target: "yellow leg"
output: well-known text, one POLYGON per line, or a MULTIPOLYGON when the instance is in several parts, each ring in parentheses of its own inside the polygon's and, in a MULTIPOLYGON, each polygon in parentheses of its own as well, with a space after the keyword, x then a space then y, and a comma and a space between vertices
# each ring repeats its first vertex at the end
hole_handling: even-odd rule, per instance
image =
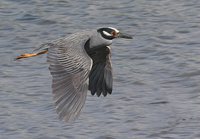
POLYGON ((47 53, 48 51, 49 50, 45 50, 37 53, 31 53, 33 54, 29 53, 26 53, 21 55, 17 57, 16 56, 16 60, 26 58, 37 56, 43 54, 47 53))

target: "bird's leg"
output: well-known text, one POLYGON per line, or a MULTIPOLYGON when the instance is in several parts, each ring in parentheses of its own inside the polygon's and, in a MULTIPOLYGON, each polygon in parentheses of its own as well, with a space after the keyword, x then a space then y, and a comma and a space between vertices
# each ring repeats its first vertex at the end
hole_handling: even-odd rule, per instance
POLYGON ((21 55, 17 57, 16 56, 16 60, 26 58, 37 56, 43 54, 47 53, 49 51, 47 50, 43 50, 43 51, 36 53, 26 53, 21 55))

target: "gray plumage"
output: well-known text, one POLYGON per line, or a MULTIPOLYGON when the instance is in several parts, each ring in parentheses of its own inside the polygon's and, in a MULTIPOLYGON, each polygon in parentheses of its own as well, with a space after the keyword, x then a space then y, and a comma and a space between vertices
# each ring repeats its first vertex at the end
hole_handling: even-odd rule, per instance
MULTIPOLYGON (((39 49, 48 49, 47 62, 50 64, 49 69, 52 76, 52 86, 53 98, 55 102, 56 109, 60 119, 67 121, 76 119, 80 113, 81 110, 84 105, 86 98, 88 89, 90 90, 92 95, 96 94, 98 97, 102 94, 105 96, 112 93, 112 88, 113 80, 112 76, 111 55, 110 49, 108 46, 112 44, 112 38, 120 37, 118 29, 113 28, 101 28, 98 30, 93 30, 83 31, 73 34, 68 37, 59 39, 50 43, 43 44, 39 49)), ((124 38, 132 38, 125 34, 124 38)))

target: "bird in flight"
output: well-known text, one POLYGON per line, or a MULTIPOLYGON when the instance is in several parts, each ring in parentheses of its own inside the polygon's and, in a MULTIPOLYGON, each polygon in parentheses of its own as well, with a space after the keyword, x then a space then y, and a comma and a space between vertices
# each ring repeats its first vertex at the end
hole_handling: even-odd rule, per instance
POLYGON ((49 64, 49 69, 52 76, 52 87, 53 99, 55 103, 56 109, 60 119, 66 121, 71 121, 76 119, 79 115, 81 110, 84 106, 88 89, 92 95, 97 95, 98 97, 102 94, 104 96, 112 93, 113 77, 112 73, 111 56, 110 45, 112 44, 112 40, 116 38, 121 38, 132 39, 132 36, 122 33, 115 28, 111 27, 104 27, 94 30, 86 30, 75 33, 67 37, 61 38, 51 42, 42 44, 39 48, 35 50, 39 52, 30 53, 26 53, 16 57, 16 60, 32 57, 47 53, 47 61, 49 64))

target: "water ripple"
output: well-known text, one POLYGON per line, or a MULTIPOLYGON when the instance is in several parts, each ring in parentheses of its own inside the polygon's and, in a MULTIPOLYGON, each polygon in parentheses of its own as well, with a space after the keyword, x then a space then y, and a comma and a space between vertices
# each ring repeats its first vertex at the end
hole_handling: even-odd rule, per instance
POLYGON ((199 138, 200 124, 200 111, 199 107, 200 101, 199 89, 200 83, 200 50, 199 46, 200 26, 200 1, 194 0, 187 1, 161 0, 138 1, 136 0, 96 1, 76 1, 56 0, 52 1, 48 0, 1 0, 0 5, 0 55, 1 59, 0 64, 0 100, 1 104, 0 111, 0 134, 2 139, 25 139, 29 138, 40 139, 82 139, 86 138, 97 139, 116 139, 120 138, 133 139, 152 139, 159 138, 168 139, 199 138), (133 40, 115 40, 112 46, 112 57, 114 77, 114 87, 113 94, 107 97, 93 97, 88 93, 86 104, 78 120, 73 123, 64 123, 59 120, 54 108, 51 91, 51 78, 45 56, 38 57, 21 61, 13 61, 14 57, 21 53, 28 52, 42 43, 47 42, 83 29, 100 27, 103 26, 113 26, 135 36, 133 40))

